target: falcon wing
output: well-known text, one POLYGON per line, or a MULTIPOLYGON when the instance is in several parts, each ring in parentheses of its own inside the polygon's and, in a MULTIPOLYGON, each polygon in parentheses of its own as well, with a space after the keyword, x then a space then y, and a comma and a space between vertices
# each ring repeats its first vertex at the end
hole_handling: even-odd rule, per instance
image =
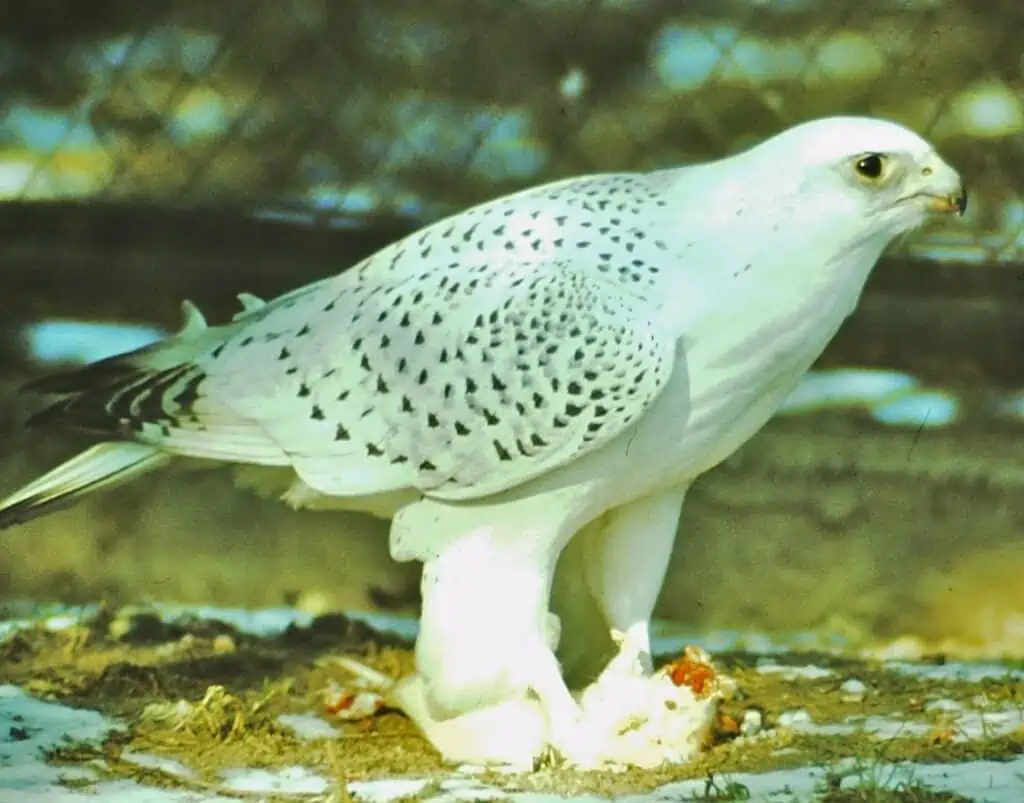
POLYGON ((296 309, 295 315, 307 322, 282 334, 269 316, 258 331, 248 329, 227 346, 232 355, 219 372, 213 363, 201 392, 230 406, 243 419, 254 421, 287 453, 289 461, 307 484, 326 494, 351 495, 413 487, 438 498, 473 498, 504 490, 565 464, 613 439, 640 417, 668 382, 675 359, 675 340, 656 325, 650 301, 624 291, 622 283, 593 270, 554 260, 510 261, 500 267, 482 258, 478 265, 460 265, 458 271, 428 271, 390 283, 350 284, 329 300, 320 294, 316 303, 332 307, 326 316, 296 309), (244 366, 264 374, 257 393, 244 366), (252 351, 261 342, 272 348, 252 351))

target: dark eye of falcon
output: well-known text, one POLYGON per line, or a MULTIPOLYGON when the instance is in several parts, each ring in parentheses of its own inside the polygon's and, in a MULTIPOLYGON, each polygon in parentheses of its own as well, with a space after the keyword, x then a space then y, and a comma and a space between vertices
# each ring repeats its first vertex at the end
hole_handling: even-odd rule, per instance
POLYGON ((883 171, 884 165, 884 156, 881 154, 869 154, 859 159, 856 163, 856 171, 863 177, 870 179, 876 179, 880 177, 883 171))

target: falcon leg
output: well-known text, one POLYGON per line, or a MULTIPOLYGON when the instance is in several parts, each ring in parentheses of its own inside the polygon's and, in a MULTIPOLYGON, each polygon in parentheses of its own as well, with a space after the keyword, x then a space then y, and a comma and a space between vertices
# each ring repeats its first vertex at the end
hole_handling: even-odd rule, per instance
POLYGON ((599 764, 598 750, 583 722, 582 710, 565 685, 554 651, 560 636, 559 620, 549 611, 551 579, 557 555, 556 539, 519 539, 511 545, 500 531, 484 527, 457 537, 423 563, 421 627, 416 646, 417 678, 401 687, 398 702, 448 760, 477 763, 497 762, 521 765, 529 758, 536 759, 550 746, 583 767, 599 764))
POLYGON ((650 640, 650 621, 671 556, 682 506, 688 486, 669 489, 626 505, 610 513, 600 531, 593 533, 583 546, 582 567, 587 584, 620 650, 605 669, 603 674, 649 675, 653 669, 650 640))
POLYGON ((685 761, 698 751, 709 735, 718 701, 709 697, 698 698, 691 688, 674 683, 670 671, 652 672, 650 619, 665 576, 687 487, 682 485, 611 511, 576 536, 582 541, 570 545, 565 556, 569 563, 563 573, 576 588, 574 593, 560 594, 566 642, 563 652, 593 666, 597 657, 607 662, 594 681, 584 689, 579 697, 590 740, 601 745, 601 757, 605 762, 649 767, 685 761), (602 623, 605 631, 594 638, 597 619, 602 623), (574 645, 574 636, 583 643, 574 645))

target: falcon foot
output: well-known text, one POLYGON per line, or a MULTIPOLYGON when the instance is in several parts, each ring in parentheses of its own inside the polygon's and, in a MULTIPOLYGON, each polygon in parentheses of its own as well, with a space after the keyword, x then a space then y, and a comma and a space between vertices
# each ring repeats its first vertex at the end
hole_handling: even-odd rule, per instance
POLYGON ((650 674, 639 669, 636 662, 612 661, 595 682, 577 695, 578 709, 570 721, 548 714, 537 699, 530 697, 513 699, 445 720, 431 717, 422 680, 416 675, 396 682, 381 679, 390 686, 382 693, 389 704, 404 711, 448 762, 477 765, 498 765, 528 771, 550 760, 580 769, 645 768, 688 762, 710 743, 720 702, 731 694, 732 682, 717 674, 704 651, 688 647, 683 656, 650 674))

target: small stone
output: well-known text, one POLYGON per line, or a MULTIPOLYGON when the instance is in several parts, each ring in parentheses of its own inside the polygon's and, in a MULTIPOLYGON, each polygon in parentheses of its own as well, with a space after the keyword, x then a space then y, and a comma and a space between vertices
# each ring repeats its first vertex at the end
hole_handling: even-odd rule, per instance
POLYGON ((839 688, 840 696, 841 701, 849 703, 862 701, 868 693, 868 686, 857 678, 850 678, 843 682, 839 688))
POLYGON ((761 732, 764 728, 764 720, 763 713, 759 710, 754 708, 745 709, 740 727, 740 734, 744 736, 751 736, 761 732))
POLYGON ((809 713, 804 709, 798 709, 783 712, 779 715, 778 722, 779 726, 784 727, 797 727, 812 724, 813 720, 809 713))

